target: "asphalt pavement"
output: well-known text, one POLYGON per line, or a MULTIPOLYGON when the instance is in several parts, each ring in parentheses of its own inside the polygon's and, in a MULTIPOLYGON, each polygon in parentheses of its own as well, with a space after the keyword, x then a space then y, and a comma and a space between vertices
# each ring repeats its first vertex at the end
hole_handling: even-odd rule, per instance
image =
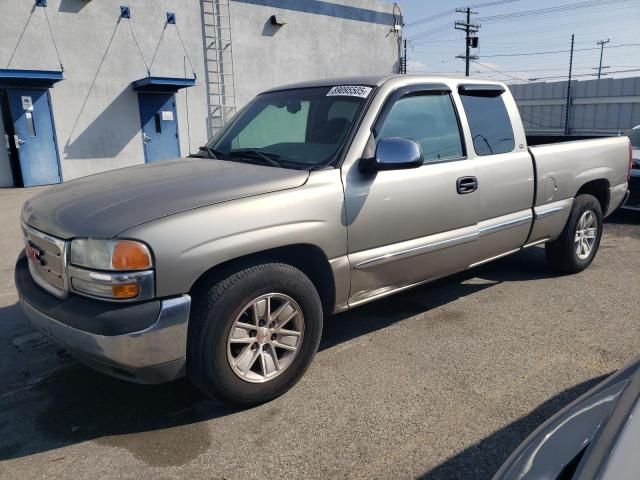
POLYGON ((0 190, 0 478, 141 479, 403 478, 489 478, 512 451, 537 425, 640 352, 640 213, 618 212, 607 222, 601 249, 590 268, 578 275, 558 276, 547 269, 543 249, 539 247, 327 319, 319 355, 301 382, 283 397, 249 410, 230 409, 205 398, 185 380, 159 386, 143 386, 112 379, 79 364, 31 328, 20 309, 13 283, 13 265, 21 246, 19 208, 32 190, 0 190))

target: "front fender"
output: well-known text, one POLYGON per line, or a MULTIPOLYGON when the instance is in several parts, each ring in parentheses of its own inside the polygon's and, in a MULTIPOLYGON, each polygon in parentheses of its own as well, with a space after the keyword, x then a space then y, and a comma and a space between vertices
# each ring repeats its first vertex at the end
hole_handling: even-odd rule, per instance
POLYGON ((330 261, 345 256, 347 251, 347 234, 344 218, 343 192, 338 170, 313 171, 308 182, 299 188, 260 195, 196 209, 167 217, 124 231, 121 236, 143 240, 152 248, 156 262, 156 292, 159 297, 186 293, 201 275, 212 268, 225 262, 266 250, 296 244, 306 244, 318 247, 330 261))

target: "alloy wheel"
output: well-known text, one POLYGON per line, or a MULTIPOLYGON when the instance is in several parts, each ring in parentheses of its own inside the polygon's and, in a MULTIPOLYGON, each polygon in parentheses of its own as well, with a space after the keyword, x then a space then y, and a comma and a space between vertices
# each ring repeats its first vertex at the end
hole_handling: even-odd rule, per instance
POLYGON ((574 241, 576 254, 579 259, 583 260, 589 257, 593 250, 597 237, 598 221, 596 215, 592 210, 587 210, 581 216, 577 224, 574 241))
POLYGON ((253 383, 262 383, 270 380, 281 374, 289 367, 300 350, 304 333, 304 318, 301 308, 291 297, 280 293, 271 293, 255 298, 244 306, 231 327, 227 342, 227 358, 234 373, 243 380, 253 383))

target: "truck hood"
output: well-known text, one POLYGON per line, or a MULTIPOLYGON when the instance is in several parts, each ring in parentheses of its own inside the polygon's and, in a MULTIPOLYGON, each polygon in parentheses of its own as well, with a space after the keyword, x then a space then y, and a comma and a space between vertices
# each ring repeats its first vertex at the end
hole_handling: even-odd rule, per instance
POLYGON ((115 170, 63 183, 38 194, 27 201, 23 207, 22 218, 31 227, 64 239, 78 236, 100 238, 111 238, 130 228, 159 218, 197 208, 246 197, 299 187, 306 182, 309 172, 303 171, 227 161, 197 158, 188 158, 115 170))

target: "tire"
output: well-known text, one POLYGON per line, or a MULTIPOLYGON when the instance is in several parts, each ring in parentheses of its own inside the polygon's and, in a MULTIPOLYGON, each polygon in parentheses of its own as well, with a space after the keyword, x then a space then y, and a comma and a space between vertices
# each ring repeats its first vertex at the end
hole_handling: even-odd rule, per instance
POLYGON ((266 402, 281 395, 294 386, 309 366, 318 348, 322 332, 323 314, 320 298, 313 284, 305 274, 291 265, 279 263, 265 263, 244 268, 218 278, 203 282, 194 292, 194 300, 189 325, 187 353, 187 375, 205 394, 232 405, 251 406, 266 402), (267 305, 271 305, 271 314, 266 316, 267 305), (292 319, 284 322, 292 314, 292 319))
POLYGON ((546 243, 545 247, 547 260, 554 269, 562 273, 577 273, 588 267, 596 255, 601 239, 603 228, 603 215, 600 203, 593 195, 583 194, 575 197, 569 218, 561 234, 556 240, 546 243), (595 230, 582 228, 590 223, 588 219, 592 219, 592 224, 595 230), (580 223, 584 220, 585 224, 580 223))

